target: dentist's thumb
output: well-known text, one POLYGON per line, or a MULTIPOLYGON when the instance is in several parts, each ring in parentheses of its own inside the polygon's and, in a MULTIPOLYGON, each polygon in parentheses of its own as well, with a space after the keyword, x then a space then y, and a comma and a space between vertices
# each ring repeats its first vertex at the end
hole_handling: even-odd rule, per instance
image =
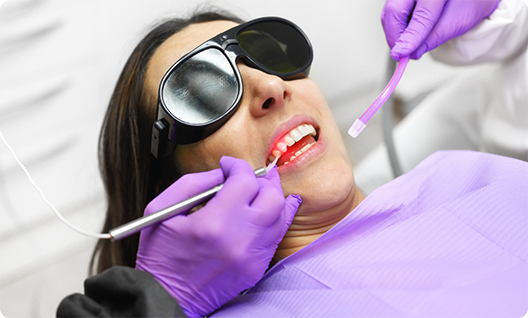
POLYGON ((285 213, 285 221, 278 241, 280 242, 284 236, 291 224, 297 212, 297 211, 302 203, 302 198, 298 195, 289 195, 285 200, 285 204, 283 210, 284 215, 285 213))

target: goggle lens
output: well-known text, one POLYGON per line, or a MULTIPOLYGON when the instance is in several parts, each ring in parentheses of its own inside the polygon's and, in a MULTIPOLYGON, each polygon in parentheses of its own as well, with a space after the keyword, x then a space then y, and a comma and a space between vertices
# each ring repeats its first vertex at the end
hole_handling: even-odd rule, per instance
POLYGON ((237 35, 237 40, 240 46, 256 62, 272 71, 285 74, 297 71, 308 63, 310 58, 310 48, 304 36, 296 29, 289 24, 278 21, 264 21, 262 22, 253 24, 241 30, 237 35))
POLYGON ((236 100, 238 92, 238 82, 233 68, 222 52, 216 49, 209 49, 200 52, 190 58, 178 68, 174 70, 173 74, 167 81, 162 93, 168 109, 175 117, 185 122, 192 124, 203 124, 212 121, 225 113, 232 107, 236 100))

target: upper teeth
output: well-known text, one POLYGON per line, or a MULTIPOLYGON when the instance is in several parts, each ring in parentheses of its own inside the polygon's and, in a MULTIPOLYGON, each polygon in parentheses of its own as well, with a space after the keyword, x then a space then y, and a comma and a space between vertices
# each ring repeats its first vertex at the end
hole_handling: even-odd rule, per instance
POLYGON ((287 148, 291 146, 300 140, 304 137, 308 135, 316 136, 316 132, 314 127, 310 124, 302 124, 297 127, 293 129, 287 134, 282 138, 282 140, 277 143, 276 148, 278 149, 273 150, 271 155, 269 159, 272 161, 283 153, 286 152, 287 148))
POLYGON ((310 125, 305 124, 307 125, 301 125, 289 132, 290 137, 294 139, 295 143, 312 132, 315 137, 315 129, 310 125))

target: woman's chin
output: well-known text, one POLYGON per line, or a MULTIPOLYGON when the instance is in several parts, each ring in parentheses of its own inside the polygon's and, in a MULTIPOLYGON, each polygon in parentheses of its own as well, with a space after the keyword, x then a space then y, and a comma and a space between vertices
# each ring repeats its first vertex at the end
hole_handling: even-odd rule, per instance
POLYGON ((332 164, 321 167, 315 167, 314 171, 310 171, 313 169, 306 169, 307 174, 301 177, 296 174, 296 178, 291 178, 287 174, 281 179, 285 195, 294 194, 300 195, 303 201, 300 210, 303 213, 311 213, 334 208, 341 205, 344 207, 348 205, 355 193, 354 189, 355 185, 352 169, 346 161, 335 160, 332 164))

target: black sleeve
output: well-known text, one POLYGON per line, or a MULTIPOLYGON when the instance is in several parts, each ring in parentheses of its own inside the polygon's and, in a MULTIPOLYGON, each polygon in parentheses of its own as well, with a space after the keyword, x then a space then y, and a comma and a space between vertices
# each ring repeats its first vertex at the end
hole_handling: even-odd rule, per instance
POLYGON ((57 310, 57 317, 187 317, 178 304, 149 273, 132 269, 128 267, 115 266, 94 277, 89 278, 84 282, 85 294, 74 294, 63 299, 57 310))

